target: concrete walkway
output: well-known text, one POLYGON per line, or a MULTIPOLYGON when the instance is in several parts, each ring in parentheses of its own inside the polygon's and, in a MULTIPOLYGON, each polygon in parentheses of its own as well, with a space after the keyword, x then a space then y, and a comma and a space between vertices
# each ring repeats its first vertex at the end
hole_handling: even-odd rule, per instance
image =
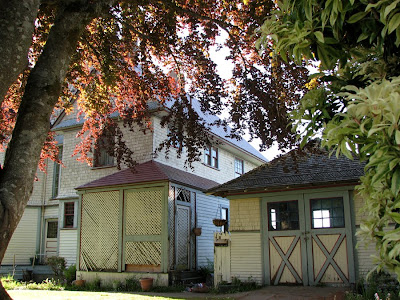
POLYGON ((253 300, 273 300, 277 299, 284 300, 345 300, 345 292, 349 290, 349 288, 337 287, 313 287, 305 286, 307 287, 299 286, 269 286, 258 290, 247 292, 240 293, 236 294, 232 294, 232 298, 240 300, 250 299, 253 300))

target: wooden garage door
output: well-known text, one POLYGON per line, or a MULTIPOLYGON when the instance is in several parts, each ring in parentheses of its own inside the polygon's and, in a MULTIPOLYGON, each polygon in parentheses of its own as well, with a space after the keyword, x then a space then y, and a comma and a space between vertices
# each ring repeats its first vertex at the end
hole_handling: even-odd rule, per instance
POLYGON ((321 283, 331 283, 348 285, 354 281, 354 273, 351 234, 350 209, 348 195, 344 193, 317 193, 315 194, 306 194, 278 197, 269 197, 266 204, 267 216, 266 228, 267 264, 267 278, 270 284, 291 284, 314 285, 321 283))

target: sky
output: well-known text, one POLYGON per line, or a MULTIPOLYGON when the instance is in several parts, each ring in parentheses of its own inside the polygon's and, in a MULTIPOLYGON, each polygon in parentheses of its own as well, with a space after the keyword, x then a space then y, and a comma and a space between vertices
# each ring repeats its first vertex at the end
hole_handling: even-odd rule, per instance
MULTIPOLYGON (((217 71, 223 79, 228 79, 232 76, 233 64, 225 59, 226 56, 229 55, 229 50, 226 48, 222 48, 218 51, 212 51, 210 55, 217 65, 217 71)), ((276 145, 262 152, 258 150, 261 148, 259 146, 261 142, 260 139, 255 139, 249 143, 265 157, 270 161, 283 152, 278 150, 278 146, 276 145)), ((218 117, 225 118, 228 116, 228 111, 221 113, 223 114, 218 117)), ((225 35, 225 39, 227 35, 222 33, 220 40, 216 40, 219 42, 223 41, 225 35)), ((249 141, 250 135, 248 134, 243 137, 245 140, 249 141)))

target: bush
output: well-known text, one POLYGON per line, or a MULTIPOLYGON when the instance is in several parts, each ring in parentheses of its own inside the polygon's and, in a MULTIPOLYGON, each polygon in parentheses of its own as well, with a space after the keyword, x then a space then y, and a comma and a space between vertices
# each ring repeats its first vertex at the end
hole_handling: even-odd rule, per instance
POLYGON ((67 284, 71 284, 75 279, 76 281, 76 265, 71 265, 71 266, 67 268, 64 272, 65 279, 67 280, 67 284))
POLYGON ((125 287, 126 291, 141 291, 141 288, 139 280, 135 277, 131 277, 133 278, 127 278, 126 281, 125 287))
POLYGON ((64 257, 52 256, 54 257, 51 257, 47 258, 47 263, 51 268, 54 273, 54 275, 58 278, 62 277, 66 268, 66 262, 64 257))
POLYGON ((366 282, 363 278, 356 284, 354 293, 346 295, 346 300, 359 299, 377 299, 375 295, 379 297, 378 299, 386 299, 390 298, 392 300, 400 299, 399 294, 400 290, 400 286, 396 279, 388 273, 383 271, 379 273, 375 271, 368 275, 366 282))

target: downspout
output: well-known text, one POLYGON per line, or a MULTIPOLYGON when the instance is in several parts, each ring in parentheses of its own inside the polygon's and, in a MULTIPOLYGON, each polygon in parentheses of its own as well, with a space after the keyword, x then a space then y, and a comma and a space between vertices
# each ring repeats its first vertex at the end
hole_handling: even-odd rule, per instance
POLYGON ((46 169, 44 173, 45 174, 43 179, 42 188, 42 198, 41 209, 40 228, 40 233, 39 242, 40 240, 39 249, 39 261, 43 263, 42 259, 44 258, 43 248, 44 242, 44 228, 45 224, 44 220, 45 212, 45 202, 47 185, 48 165, 48 163, 46 163, 46 169))

